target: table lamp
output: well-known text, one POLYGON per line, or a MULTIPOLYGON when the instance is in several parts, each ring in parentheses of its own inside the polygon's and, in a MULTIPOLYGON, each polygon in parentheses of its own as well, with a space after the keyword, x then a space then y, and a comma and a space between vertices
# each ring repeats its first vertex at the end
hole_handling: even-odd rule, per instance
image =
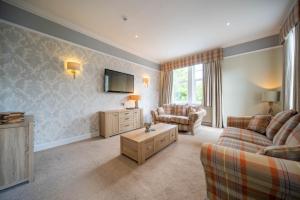
POLYGON ((129 100, 134 100, 135 102, 135 108, 138 108, 138 102, 141 98, 141 96, 139 95, 129 95, 129 100))
POLYGON ((262 97, 262 101, 264 102, 268 102, 269 106, 268 114, 272 115, 274 114, 273 109, 273 104, 274 102, 278 102, 279 101, 280 93, 277 91, 265 91, 264 93, 263 91, 262 97))

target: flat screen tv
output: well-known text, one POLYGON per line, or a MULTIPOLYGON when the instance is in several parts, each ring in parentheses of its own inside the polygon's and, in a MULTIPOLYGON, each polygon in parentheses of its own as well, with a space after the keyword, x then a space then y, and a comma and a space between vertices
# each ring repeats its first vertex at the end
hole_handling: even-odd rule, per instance
POLYGON ((124 73, 116 71, 111 70, 109 69, 105 69, 104 78, 104 91, 107 92, 126 93, 133 93, 134 91, 134 75, 124 73))

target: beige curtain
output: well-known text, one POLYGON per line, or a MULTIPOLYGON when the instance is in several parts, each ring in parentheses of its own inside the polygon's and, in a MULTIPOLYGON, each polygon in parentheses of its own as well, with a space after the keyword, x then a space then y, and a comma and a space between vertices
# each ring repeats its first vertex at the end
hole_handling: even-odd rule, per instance
POLYGON ((203 65, 204 69, 203 89, 204 95, 204 106, 212 107, 212 126, 221 128, 223 127, 222 108, 222 79, 221 62, 219 61, 214 61, 203 65))
POLYGON ((298 24, 295 28, 295 55, 294 72, 294 92, 293 105, 294 109, 300 112, 300 61, 299 57, 300 53, 300 25, 298 22, 298 24))
POLYGON ((160 105, 166 104, 170 104, 172 100, 172 96, 173 80, 173 72, 172 70, 170 71, 161 71, 161 84, 160 105))

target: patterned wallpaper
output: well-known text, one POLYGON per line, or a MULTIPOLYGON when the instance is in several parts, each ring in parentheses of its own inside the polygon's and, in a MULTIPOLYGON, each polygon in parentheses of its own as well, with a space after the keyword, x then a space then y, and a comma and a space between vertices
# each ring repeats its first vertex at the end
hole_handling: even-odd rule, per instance
POLYGON ((150 115, 150 109, 157 107, 159 96, 159 72, 130 62, 97 52, 57 39, 38 33, 2 22, 0 23, 0 111, 23 111, 27 114, 33 114, 35 118, 35 145, 43 144, 85 134, 98 132, 98 117, 97 112, 102 110, 122 108, 121 103, 125 101, 128 94, 108 93, 103 93, 103 82, 104 68, 107 68, 136 75, 135 76, 135 91, 143 97, 139 104, 144 110, 144 115, 150 115), (79 59, 83 64, 83 72, 75 79, 64 72, 64 60, 71 58, 79 59), (145 88, 142 82, 142 77, 147 75, 151 78, 149 87, 145 88))

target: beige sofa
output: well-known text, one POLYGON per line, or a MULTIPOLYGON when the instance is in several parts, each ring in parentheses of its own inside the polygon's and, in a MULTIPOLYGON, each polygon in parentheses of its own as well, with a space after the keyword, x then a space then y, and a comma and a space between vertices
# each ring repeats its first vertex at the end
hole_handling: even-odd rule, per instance
POLYGON ((265 133, 261 133, 251 130, 249 124, 254 124, 254 128, 259 128, 259 123, 251 123, 252 117, 229 117, 227 126, 224 130, 219 139, 217 144, 203 144, 201 148, 201 160, 206 175, 207 195, 208 199, 217 199, 221 200, 226 199, 300 199, 300 129, 300 115, 291 110, 279 113, 266 124, 265 133))
POLYGON ((174 124, 178 125, 178 130, 181 131, 187 131, 191 132, 192 135, 194 135, 195 129, 201 125, 203 117, 206 115, 206 111, 199 106, 184 105, 168 104, 164 104, 163 106, 151 111, 152 119, 154 123, 165 123, 174 124))

